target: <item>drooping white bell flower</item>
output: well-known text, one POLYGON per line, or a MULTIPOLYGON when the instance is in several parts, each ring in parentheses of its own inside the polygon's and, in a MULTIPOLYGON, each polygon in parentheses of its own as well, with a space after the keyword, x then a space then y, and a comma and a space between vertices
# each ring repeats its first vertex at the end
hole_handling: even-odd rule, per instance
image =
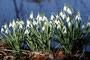
POLYGON ((52 13, 51 17, 51 20, 54 20, 54 15, 52 13))
POLYGON ((40 15, 38 14, 36 19, 39 20, 40 15))
POLYGON ((67 24, 70 20, 70 17, 68 16, 66 19, 67 24))
POLYGON ((58 24, 58 21, 56 20, 55 19, 55 24, 59 25, 58 24))
POLYGON ((27 19, 27 25, 31 24, 30 23, 29 19, 28 21, 27 19))
POLYGON ((79 10, 75 18, 75 20, 77 20, 82 21, 79 10))
POLYGON ((16 24, 14 20, 13 19, 12 26, 14 28, 16 24))
POLYGON ((4 28, 7 29, 7 25, 5 23, 4 28))
POLYGON ((72 25, 71 22, 68 22, 68 26, 70 27, 72 25))
POLYGON ((76 15, 75 20, 79 19, 78 18, 78 15, 76 15))
POLYGON ((62 26, 64 27, 62 29, 63 33, 67 34, 66 26, 62 26))
POLYGON ((68 6, 67 10, 68 14, 72 15, 72 12, 70 8, 68 6))
POLYGON ((31 12, 30 17, 32 20, 33 18, 33 12, 31 12))
POLYGON ((45 26, 43 26, 42 28, 43 32, 45 30, 45 26))
POLYGON ((24 25, 24 21, 21 21, 21 24, 24 25))
POLYGON ((61 29, 61 26, 59 25, 58 24, 57 29, 61 29))
POLYGON ((85 27, 84 23, 82 26, 82 29, 86 28, 85 27))
POLYGON ((63 12, 61 11, 59 15, 60 16, 62 17, 63 16, 63 12))
POLYGON ((57 14, 56 16, 57 20, 59 17, 57 14))
POLYGON ((28 24, 27 23, 26 28, 30 28, 30 25, 28 24))
POLYGON ((45 16, 43 16, 43 21, 47 20, 47 17, 45 16))
POLYGON ((9 28, 12 27, 12 23, 10 21, 9 28))
POLYGON ((38 23, 35 21, 33 21, 33 25, 36 25, 38 23))
POLYGON ((1 33, 5 32, 4 31, 3 27, 2 29, 1 27, 1 33))
POLYGON ((66 34, 67 34, 67 30, 65 29, 63 33, 66 34))
POLYGON ((29 32, 26 28, 25 33, 25 34, 29 34, 29 32))
POLYGON ((90 27, 90 22, 88 22, 87 25, 88 26, 90 27))
POLYGON ((65 12, 62 16, 63 21, 66 17, 65 12))
POLYGON ((22 29, 23 27, 21 23, 19 26, 19 29, 22 29))
POLYGON ((65 5, 63 9, 66 13, 67 10, 67 6, 65 5))
POLYGON ((43 21, 43 19, 41 15, 39 18, 39 21, 43 21))
POLYGON ((8 34, 8 29, 7 30, 6 28, 5 33, 8 34))

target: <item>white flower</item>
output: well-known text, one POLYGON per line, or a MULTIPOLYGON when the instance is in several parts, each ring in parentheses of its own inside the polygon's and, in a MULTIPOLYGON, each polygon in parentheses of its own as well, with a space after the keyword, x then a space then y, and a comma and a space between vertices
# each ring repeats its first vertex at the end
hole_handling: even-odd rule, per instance
POLYGON ((3 30, 5 29, 1 28, 1 33, 5 31, 3 30))
POLYGON ((33 25, 36 25, 38 23, 35 21, 33 21, 33 25))
POLYGON ((85 27, 85 25, 82 25, 82 29, 86 28, 85 27))
POLYGON ((36 19, 39 20, 40 15, 38 14, 36 19))
POLYGON ((8 34, 8 30, 6 28, 5 33, 8 34))
POLYGON ((44 22, 44 25, 47 25, 47 22, 44 22))
POLYGON ((10 21, 9 28, 12 27, 12 23, 10 21))
POLYGON ((33 19, 33 13, 31 11, 30 18, 33 19))
POLYGON ((62 17, 63 16, 63 12, 61 11, 59 15, 62 17))
POLYGON ((20 29, 24 28, 23 27, 20 23, 19 28, 20 29))
POLYGON ((67 34, 66 28, 63 33, 67 34))
POLYGON ((57 29, 61 29, 61 26, 59 25, 58 24, 57 29))
POLYGON ((5 23, 4 28, 7 29, 7 25, 5 23))
POLYGON ((43 21, 47 20, 46 16, 43 16, 43 21))
POLYGON ((79 19, 78 18, 78 15, 76 15, 75 20, 79 19))
POLYGON ((63 10, 66 11, 67 11, 67 6, 64 6, 63 10))
POLYGON ((58 21, 56 20, 55 19, 55 24, 59 25, 58 24, 58 21))
POLYGON ((43 19, 40 15, 39 20, 40 21, 44 20, 43 19))
POLYGON ((31 24, 30 23, 29 19, 28 21, 27 19, 27 25, 31 24))
POLYGON ((16 24, 19 24, 19 21, 16 21, 16 24))
POLYGON ((66 17, 66 15, 64 13, 62 16, 63 21, 66 17))
POLYGON ((14 26, 16 25, 14 20, 13 19, 12 26, 12 27, 16 27, 14 26))
POLYGON ((54 20, 54 15, 51 15, 51 20, 54 20))
POLYGON ((30 28, 30 25, 28 23, 26 26, 27 29, 27 27, 30 28))
POLYGON ((24 25, 24 21, 21 21, 21 24, 24 25))
POLYGON ((75 20, 77 20, 81 21, 82 20, 80 14, 80 12, 78 12, 75 18, 75 20))
POLYGON ((67 10, 68 14, 72 15, 72 12, 70 8, 67 8, 67 10))
POLYGON ((44 25, 42 28, 43 32, 45 29, 44 25))
POLYGON ((68 22, 68 26, 70 27, 72 25, 71 22, 68 22))
POLYGON ((59 18, 58 14, 57 16, 56 14, 56 18, 59 18))
POLYGON ((65 25, 62 29, 63 33, 67 34, 65 33, 67 33, 66 27, 65 25))
POLYGON ((26 28, 25 34, 29 34, 29 32, 26 28))
POLYGON ((67 24, 70 20, 70 17, 68 16, 66 19, 67 24))
POLYGON ((90 27, 90 22, 88 22, 87 25, 88 26, 90 27))

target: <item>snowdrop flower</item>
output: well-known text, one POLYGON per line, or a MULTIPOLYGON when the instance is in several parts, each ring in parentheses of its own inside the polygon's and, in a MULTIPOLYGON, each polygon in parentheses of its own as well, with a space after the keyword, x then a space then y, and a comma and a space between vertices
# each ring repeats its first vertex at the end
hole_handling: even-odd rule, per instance
POLYGON ((46 16, 43 16, 43 21, 47 20, 46 16))
POLYGON ((5 33, 8 34, 8 29, 7 30, 6 28, 5 33))
POLYGON ((66 15, 64 13, 62 16, 63 21, 66 17, 66 15))
POLYGON ((51 20, 54 20, 54 15, 51 15, 51 20))
POLYGON ((7 29, 7 25, 5 23, 4 28, 7 29))
POLYGON ((29 32, 26 28, 25 34, 29 34, 29 32))
POLYGON ((63 33, 67 34, 66 28, 63 33))
POLYGON ((24 21, 21 21, 21 24, 24 25, 24 21))
POLYGON ((79 19, 78 18, 78 15, 76 15, 75 20, 79 19))
POLYGON ((5 29, 1 28, 1 33, 5 31, 3 30, 5 29))
POLYGON ((63 33, 67 34, 65 33, 67 33, 66 28, 66 27, 65 25, 62 29, 63 33))
POLYGON ((63 9, 65 11, 67 11, 67 6, 65 5, 63 9))
POLYGON ((57 14, 56 16, 57 20, 59 17, 57 14))
POLYGON ((72 25, 71 22, 68 22, 68 26, 70 27, 72 25))
POLYGON ((20 23, 19 28, 20 29, 24 28, 23 27, 20 23))
POLYGON ((16 21, 16 24, 19 24, 19 21, 16 21))
POLYGON ((80 12, 78 12, 75 18, 75 20, 77 20, 81 21, 81 19, 80 12))
POLYGON ((13 19, 12 26, 12 27, 16 27, 14 26, 16 25, 14 20, 13 19))
POLYGON ((39 20, 40 15, 38 14, 36 19, 39 20))
POLYGON ((70 20, 70 17, 68 16, 66 19, 67 24, 70 20))
POLYGON ((44 25, 42 28, 43 32, 45 29, 44 25))
POLYGON ((27 23, 26 28, 30 28, 30 25, 28 24, 27 23))
POLYGON ((59 25, 58 24, 57 29, 61 29, 61 26, 59 25))
POLYGON ((43 19, 40 15, 39 20, 39 21, 43 21, 43 19))
POLYGON ((60 16, 62 17, 63 16, 63 12, 61 11, 59 15, 60 16))
POLYGON ((58 22, 59 21, 55 20, 55 24, 58 24, 58 22))
POLYGON ((32 20, 33 18, 33 12, 31 12, 30 17, 32 20))
POLYGON ((30 23, 29 19, 28 21, 27 19, 27 25, 31 24, 30 23))
POLYGON ((47 22, 44 22, 44 25, 47 25, 47 22))
POLYGON ((33 25, 36 25, 38 23, 35 21, 33 21, 33 25))
POLYGON ((90 22, 88 22, 87 25, 88 26, 90 27, 90 22))
POLYGON ((12 23, 10 21, 9 28, 12 27, 12 23))
POLYGON ((82 25, 82 29, 86 28, 85 27, 85 25, 82 25))
POLYGON ((67 10, 68 14, 72 15, 72 12, 70 8, 68 6, 67 10))

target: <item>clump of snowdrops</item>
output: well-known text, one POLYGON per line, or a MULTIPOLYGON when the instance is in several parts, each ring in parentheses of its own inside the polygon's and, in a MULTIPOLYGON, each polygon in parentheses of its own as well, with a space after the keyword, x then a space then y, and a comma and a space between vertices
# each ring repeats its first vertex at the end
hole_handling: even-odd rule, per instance
POLYGON ((90 21, 88 21, 86 25, 82 24, 82 19, 80 15, 80 11, 79 10, 77 14, 75 17, 73 10, 70 6, 68 6, 65 4, 63 9, 61 10, 60 14, 56 14, 52 13, 51 16, 51 17, 49 20, 43 13, 43 15, 39 13, 38 14, 36 18, 35 19, 32 11, 29 18, 27 18, 26 23, 27 21, 26 25, 25 25, 23 20, 16 20, 18 21, 13 20, 12 23, 10 20, 9 26, 6 22, 3 26, 2 25, 1 32, 4 36, 2 40, 5 40, 8 46, 9 46, 14 50, 18 52, 20 55, 21 53, 21 49, 23 48, 24 44, 25 41, 26 43, 29 47, 30 51, 35 51, 40 52, 38 51, 50 52, 51 45, 51 41, 54 37, 56 39, 55 41, 59 43, 56 47, 59 46, 61 46, 61 49, 64 49, 65 52, 67 52, 71 53, 75 50, 81 49, 83 46, 84 50, 88 44, 89 40, 90 41, 89 37, 90 39, 90 21))

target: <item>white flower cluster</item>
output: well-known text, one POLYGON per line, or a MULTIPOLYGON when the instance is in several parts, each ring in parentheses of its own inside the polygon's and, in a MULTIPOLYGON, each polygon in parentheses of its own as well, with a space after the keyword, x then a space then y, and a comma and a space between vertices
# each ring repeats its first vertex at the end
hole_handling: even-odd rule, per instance
MULTIPOLYGON (((48 27, 52 27, 58 29, 60 29, 63 33, 67 33, 67 29, 65 24, 64 24, 63 20, 65 20, 65 21, 68 25, 68 27, 71 27, 72 25, 71 17, 72 19, 71 14, 72 16, 72 8, 71 10, 70 6, 64 5, 63 11, 62 9, 61 11, 58 16, 58 13, 57 15, 53 14, 55 13, 51 14, 50 20, 48 20, 48 18, 44 15, 42 15, 38 13, 37 17, 35 19, 32 11, 28 20, 27 18, 27 22, 26 27, 24 27, 24 21, 20 20, 22 21, 17 20, 16 23, 14 19, 12 22, 10 20, 9 27, 10 29, 11 27, 17 29, 15 28, 21 29, 25 28, 25 30, 24 34, 25 32, 25 34, 29 34, 30 31, 28 30, 32 28, 38 29, 42 29, 40 30, 45 31, 46 28, 48 27), (68 13, 68 17, 67 15, 68 13)), ((7 35, 8 33, 8 29, 6 24, 1 28, 1 32, 4 32, 4 30, 7 35)), ((75 20, 77 20, 81 21, 80 12, 78 12, 75 18, 75 20)), ((82 25, 82 29, 86 28, 85 27, 85 25, 82 25)), ((88 21, 87 26, 90 26, 90 22, 89 23, 88 21)))

